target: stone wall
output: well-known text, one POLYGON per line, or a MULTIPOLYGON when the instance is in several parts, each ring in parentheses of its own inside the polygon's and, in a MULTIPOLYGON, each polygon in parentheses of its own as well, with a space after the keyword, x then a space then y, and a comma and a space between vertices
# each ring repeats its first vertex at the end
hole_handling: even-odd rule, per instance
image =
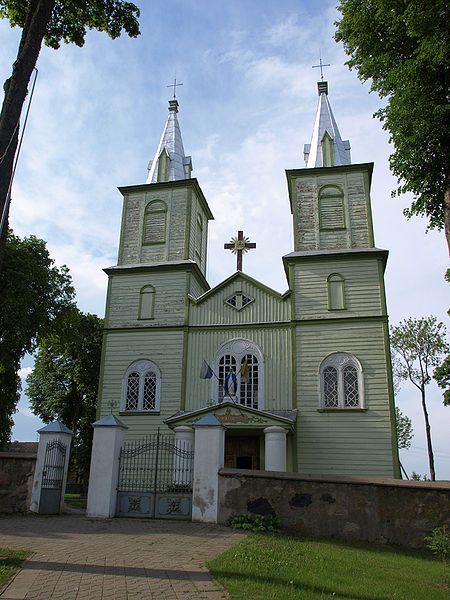
POLYGON ((6 513, 25 512, 29 510, 31 498, 31 493, 36 460, 36 454, 32 453, 13 452, 0 452, 0 513, 6 513))
POLYGON ((334 537, 339 539, 391 543, 409 547, 419 547, 424 545, 424 538, 432 529, 447 524, 450 528, 450 482, 422 482, 353 477, 307 476, 297 474, 260 471, 221 469, 219 473, 219 522, 224 523, 231 515, 248 513, 275 514, 281 519, 283 528, 293 533, 314 537, 334 537))

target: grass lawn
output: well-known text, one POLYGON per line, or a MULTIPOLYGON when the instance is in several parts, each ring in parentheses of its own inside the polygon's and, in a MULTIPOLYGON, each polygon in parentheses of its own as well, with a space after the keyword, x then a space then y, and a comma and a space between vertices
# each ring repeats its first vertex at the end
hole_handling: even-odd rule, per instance
POLYGON ((393 547, 364 544, 347 544, 335 541, 305 540, 274 534, 251 534, 235 546, 207 564, 211 573, 228 591, 233 600, 319 600, 331 599, 360 600, 434 600, 450 598, 450 588, 444 582, 442 564, 424 552, 404 551, 393 547))
POLYGON ((16 550, 0 547, 0 591, 21 566, 23 561, 29 556, 31 555, 31 551, 25 550, 16 550))
POLYGON ((64 503, 73 508, 84 510, 86 509, 87 501, 87 497, 83 495, 79 494, 66 493, 64 496, 64 503))

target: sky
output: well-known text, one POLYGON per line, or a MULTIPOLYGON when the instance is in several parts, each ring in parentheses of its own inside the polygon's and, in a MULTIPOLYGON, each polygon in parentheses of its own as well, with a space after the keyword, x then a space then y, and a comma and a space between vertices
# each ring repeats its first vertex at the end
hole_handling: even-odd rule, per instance
MULTIPOLYGON (((390 138, 373 114, 383 102, 345 66, 345 50, 333 40, 336 2, 245 0, 214 2, 203 0, 157 0, 136 2, 141 10, 141 35, 134 40, 125 35, 114 41, 99 32, 88 32, 84 48, 63 44, 58 51, 43 47, 38 63, 39 73, 13 189, 10 224, 18 236, 34 235, 45 239, 56 264, 69 266, 74 281, 79 309, 103 316, 107 278, 101 269, 116 264, 122 204, 118 186, 145 183, 148 162, 154 156, 166 119, 173 77, 184 84, 176 89, 180 107, 179 118, 186 154, 193 156, 193 170, 216 218, 209 224, 208 279, 212 287, 235 271, 235 257, 222 248, 241 228, 258 247, 245 256, 244 271, 282 293, 288 288, 280 257, 294 249, 285 169, 304 168, 303 145, 310 142, 317 102, 318 58, 332 65, 325 69, 331 105, 342 136, 351 142, 353 163, 373 162, 372 203, 376 246, 390 250, 386 279, 390 323, 395 325, 405 318, 433 315, 448 324, 449 293, 443 277, 449 261, 443 232, 426 232, 427 221, 416 217, 408 222, 402 214, 411 197, 390 198, 397 182, 389 170, 390 138)), ((420 400, 414 388, 404 384, 396 399, 399 408, 413 420, 414 436, 411 449, 400 453, 406 472, 428 473, 425 436, 420 400)), ((428 400, 438 479, 450 479, 450 408, 443 406, 441 391, 433 384, 429 386, 428 400)), ((16 55, 20 32, 0 20, 0 80, 7 78, 16 55)), ((41 422, 30 412, 24 393, 14 417, 13 439, 34 440, 41 422)), ((32 357, 26 357, 20 373, 23 381, 32 368, 32 357)))

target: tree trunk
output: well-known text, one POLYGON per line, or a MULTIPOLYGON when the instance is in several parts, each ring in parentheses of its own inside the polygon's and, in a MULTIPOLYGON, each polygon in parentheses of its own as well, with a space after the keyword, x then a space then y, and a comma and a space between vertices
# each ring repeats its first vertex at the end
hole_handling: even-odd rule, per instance
POLYGON ((450 186, 447 186, 444 198, 444 225, 446 238, 448 247, 449 255, 450 257, 450 186))
MULTIPOLYGON (((31 0, 23 30, 16 60, 13 65, 11 77, 5 82, 4 87, 5 94, 0 115, 0 218, 3 213, 6 202, 11 181, 14 159, 17 150, 20 116, 27 93, 28 84, 37 61, 47 27, 55 4, 55 0, 31 0)), ((0 235, 0 270, 2 266, 7 229, 6 225, 0 235)), ((8 222, 9 207, 6 213, 5 226, 8 222)))
POLYGON ((432 447, 431 436, 431 431, 427 409, 426 405, 425 392, 425 388, 424 385, 421 389, 421 396, 423 413, 424 413, 426 431, 427 445, 430 473, 431 481, 435 481, 435 474, 434 459, 432 447))

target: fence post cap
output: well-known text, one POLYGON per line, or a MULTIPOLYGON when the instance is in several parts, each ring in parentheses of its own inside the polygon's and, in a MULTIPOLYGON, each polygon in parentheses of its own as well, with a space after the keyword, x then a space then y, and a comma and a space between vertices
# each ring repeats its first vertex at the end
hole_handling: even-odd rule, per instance
POLYGON ((73 431, 66 427, 62 422, 58 421, 53 421, 55 422, 50 423, 44 427, 38 430, 38 434, 45 433, 63 433, 73 435, 73 431))
POLYGON ((98 420, 91 425, 95 428, 98 427, 115 427, 119 428, 128 429, 126 425, 116 417, 114 415, 110 414, 98 420))

